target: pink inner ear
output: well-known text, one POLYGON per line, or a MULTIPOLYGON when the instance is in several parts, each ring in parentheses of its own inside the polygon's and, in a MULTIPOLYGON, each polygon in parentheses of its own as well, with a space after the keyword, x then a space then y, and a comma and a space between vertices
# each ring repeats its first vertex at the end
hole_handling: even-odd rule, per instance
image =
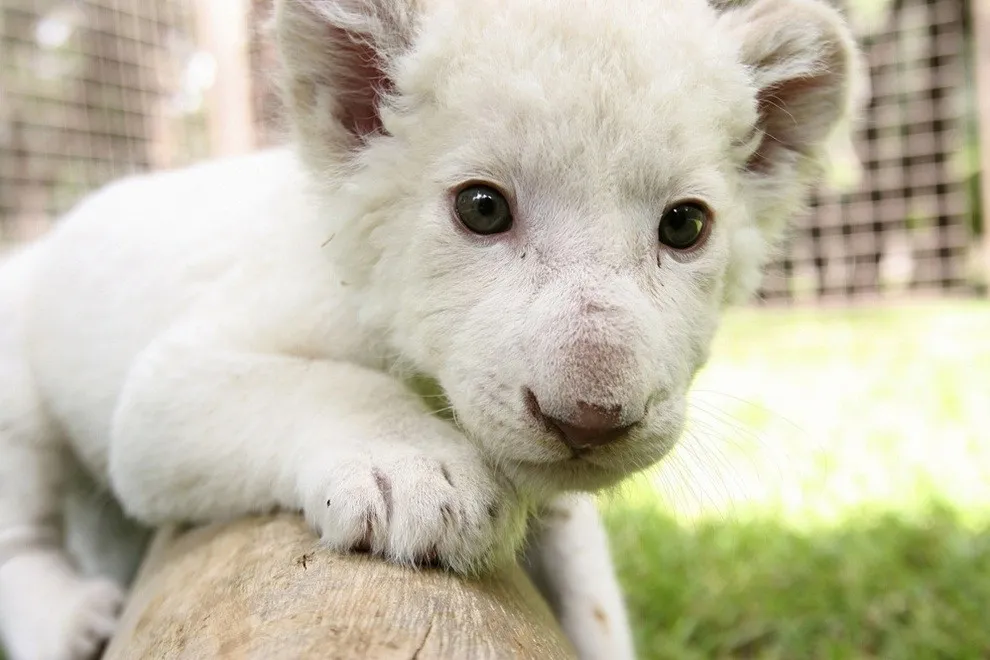
POLYGON ((392 87, 390 79, 386 76, 376 51, 368 44, 354 38, 350 33, 332 26, 330 37, 336 48, 340 62, 335 83, 338 119, 347 130, 359 138, 382 131, 382 123, 379 111, 379 105, 383 95, 391 91, 392 87))
POLYGON ((783 100, 779 97, 780 89, 786 85, 777 85, 761 91, 757 98, 758 126, 763 132, 763 136, 758 147, 745 165, 748 170, 759 173, 764 173, 772 169, 779 150, 792 148, 787 138, 788 132, 781 124, 780 115, 784 115, 785 121, 787 115, 786 106, 783 100))
POLYGON ((771 85, 760 92, 757 99, 758 125, 764 132, 763 140, 747 163, 747 169, 760 173, 770 171, 782 150, 806 153, 823 139, 841 111, 837 105, 834 92, 837 83, 833 74, 827 74, 791 79, 771 85))

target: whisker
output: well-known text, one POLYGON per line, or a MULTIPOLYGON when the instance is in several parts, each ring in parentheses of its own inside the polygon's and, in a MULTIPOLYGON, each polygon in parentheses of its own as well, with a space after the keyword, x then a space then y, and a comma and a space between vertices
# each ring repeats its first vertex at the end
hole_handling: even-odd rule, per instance
POLYGON ((671 514, 682 522, 690 522, 713 516, 722 520, 742 505, 779 505, 777 492, 791 492, 788 486, 796 471, 809 464, 809 454, 813 454, 817 444, 809 441, 807 430, 773 411, 735 396, 699 389, 689 403, 689 416, 681 439, 655 470, 647 473, 651 488, 671 514), (794 445, 753 428, 730 411, 705 398, 704 394, 715 394, 765 413, 774 421, 783 421, 801 441, 799 454, 790 454, 794 445))
MULTIPOLYGON (((747 399, 720 391, 707 389, 693 389, 692 394, 714 395, 730 399, 736 402, 744 404, 749 407, 754 409, 766 413, 775 418, 784 421, 794 429, 801 432, 806 432, 806 429, 790 418, 773 409, 747 399)), ((698 403, 694 399, 691 403, 698 403)))

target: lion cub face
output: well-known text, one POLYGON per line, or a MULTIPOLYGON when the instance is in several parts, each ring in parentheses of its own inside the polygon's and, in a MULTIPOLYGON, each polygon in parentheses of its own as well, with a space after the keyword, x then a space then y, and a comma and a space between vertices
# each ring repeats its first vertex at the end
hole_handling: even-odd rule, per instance
POLYGON ((484 0, 468 3, 451 0, 284 0, 279 9, 279 32, 286 63, 286 91, 303 152, 318 178, 331 171, 343 181, 332 194, 352 204, 355 243, 338 242, 355 253, 376 313, 387 319, 391 344, 406 364, 439 383, 459 424, 519 483, 558 488, 599 488, 654 463, 669 450, 682 430, 687 386, 705 359, 723 304, 755 288, 765 255, 806 195, 818 150, 847 111, 854 50, 837 13, 814 0, 759 0, 738 9, 716 11, 703 0, 607 2, 603 0, 484 0))

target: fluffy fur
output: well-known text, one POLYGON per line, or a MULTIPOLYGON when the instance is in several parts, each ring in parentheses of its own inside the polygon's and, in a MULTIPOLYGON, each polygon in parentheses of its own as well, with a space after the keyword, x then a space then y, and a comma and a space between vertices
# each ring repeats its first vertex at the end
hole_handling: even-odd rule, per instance
MULTIPOLYGON (((0 266, 0 623, 12 660, 84 659, 112 629, 127 570, 111 580, 81 571, 64 549, 62 496, 77 461, 95 489, 110 491, 129 517, 147 525, 215 520, 276 508, 300 510, 333 549, 365 548, 401 563, 435 560, 459 572, 480 571, 515 557, 528 538, 527 563, 583 658, 629 658, 632 648, 604 537, 588 495, 660 460, 679 437, 689 383, 704 362, 723 306, 754 290, 761 267, 817 175, 817 153, 849 109, 855 50, 837 12, 813 0, 767 0, 716 8, 701 0, 282 0, 275 23, 285 68, 282 80, 294 132, 294 148, 123 181, 90 196, 43 238, 0 266), (633 430, 617 441, 577 457, 527 406, 528 390, 553 417, 571 419, 583 402, 618 410, 633 430), (467 233, 452 216, 452 190, 470 180, 489 181, 508 192, 516 222, 509 233, 483 238, 467 233), (715 211, 714 229, 703 248, 680 255, 657 243, 657 225, 665 208, 682 199, 700 199, 715 211)), ((139 548, 140 530, 115 532, 139 548)))

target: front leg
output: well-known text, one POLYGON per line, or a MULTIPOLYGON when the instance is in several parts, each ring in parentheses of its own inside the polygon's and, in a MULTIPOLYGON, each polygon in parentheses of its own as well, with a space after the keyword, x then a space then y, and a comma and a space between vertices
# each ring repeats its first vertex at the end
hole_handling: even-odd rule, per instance
POLYGON ((631 660, 636 657, 622 596, 614 572, 608 548, 608 542, 592 497, 585 495, 562 495, 542 509, 533 521, 525 559, 527 570, 553 609, 567 636, 574 646, 581 660, 631 660))
POLYGON ((115 415, 110 451, 110 480, 126 511, 145 522, 210 521, 278 508, 301 511, 329 545, 340 550, 367 549, 400 563, 438 562, 462 573, 484 569, 512 558, 524 534, 525 512, 513 489, 454 426, 429 414, 420 400, 391 376, 355 365, 280 355, 254 354, 167 338, 151 346, 134 365, 115 415))

